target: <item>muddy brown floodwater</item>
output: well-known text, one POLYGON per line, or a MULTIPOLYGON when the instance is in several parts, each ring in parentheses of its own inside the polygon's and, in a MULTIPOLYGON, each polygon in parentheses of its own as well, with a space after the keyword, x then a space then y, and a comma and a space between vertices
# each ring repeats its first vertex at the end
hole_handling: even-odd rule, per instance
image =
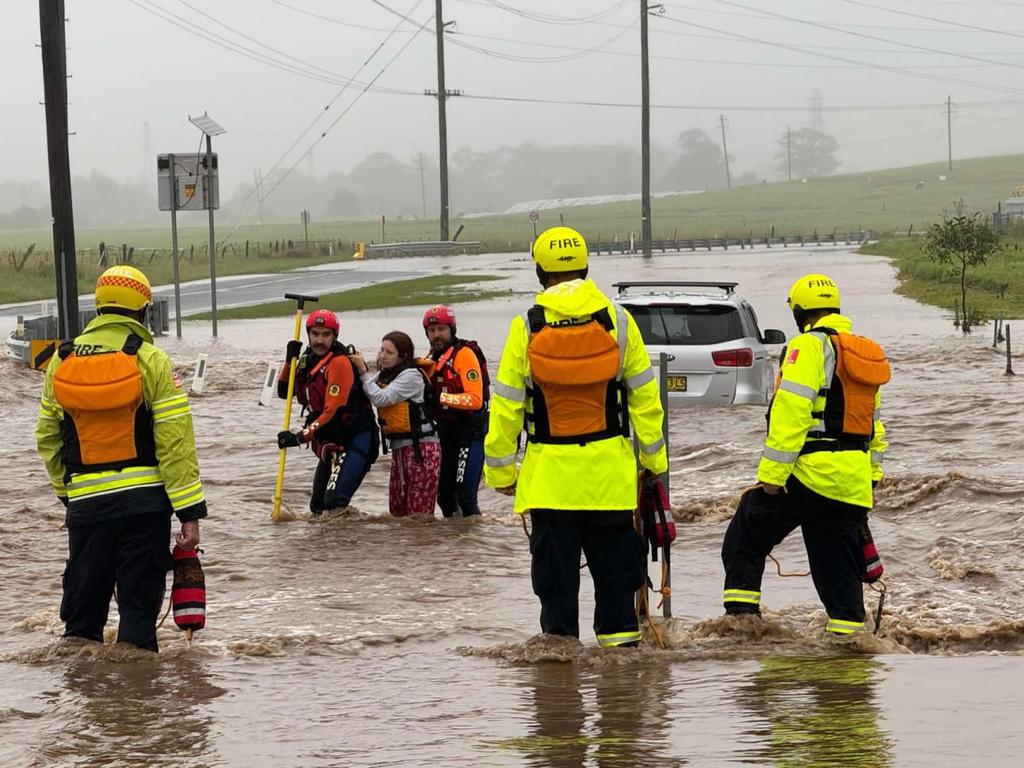
MULTIPOLYGON (((894 295, 894 271, 884 259, 829 248, 738 252, 593 259, 592 274, 605 289, 617 279, 734 279, 756 308, 763 326, 792 331, 783 298, 793 278, 806 271, 824 271, 837 279, 856 329, 882 342, 894 365, 883 408, 892 443, 872 520, 891 592, 879 634, 839 644, 823 637, 824 617, 809 579, 764 577, 766 620, 761 627, 724 621, 721 606, 720 542, 739 491, 753 480, 764 426, 763 407, 676 409, 670 417, 671 493, 680 534, 675 546, 670 649, 599 650, 588 628, 580 644, 536 639, 538 608, 530 588, 527 542, 506 498, 484 490, 482 521, 396 520, 386 517, 388 459, 374 466, 349 513, 314 522, 303 517, 313 463, 307 452, 289 455, 284 498, 300 519, 276 526, 270 519, 282 405, 257 405, 266 364, 281 357, 292 319, 221 323, 221 339, 212 342, 207 324, 186 322, 184 341, 160 341, 187 375, 199 351, 211 353, 206 393, 193 399, 200 460, 212 517, 202 523, 209 602, 208 624, 190 648, 168 620, 157 657, 112 646, 70 646, 59 641, 60 576, 67 547, 60 506, 52 496, 32 440, 41 375, 0 361, 0 584, 0 766, 598 766, 669 765, 1017 766, 1024 746, 1020 720, 1024 697, 1024 381, 1002 376, 1003 364, 983 336, 963 339, 939 311, 894 295)), ((403 261, 402 268, 475 270, 508 276, 504 299, 457 307, 460 334, 478 339, 495 362, 510 318, 531 302, 532 267, 522 255, 403 261)), ((400 327, 420 341, 418 308, 358 313, 342 313, 343 339, 371 352, 384 332, 400 327)), ((789 571, 807 565, 798 534, 776 551, 789 571)), ((582 596, 585 627, 593 596, 585 583, 582 596)))

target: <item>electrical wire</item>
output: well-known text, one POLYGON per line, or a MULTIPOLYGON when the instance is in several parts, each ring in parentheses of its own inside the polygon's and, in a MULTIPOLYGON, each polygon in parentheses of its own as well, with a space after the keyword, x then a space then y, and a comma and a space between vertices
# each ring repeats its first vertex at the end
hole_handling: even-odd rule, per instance
MULTIPOLYGON (((920 54, 924 52, 893 49, 885 49, 830 45, 805 44, 803 48, 817 49, 832 51, 867 52, 875 55, 885 53, 895 53, 903 55, 920 54)), ((721 41, 734 41, 734 38, 728 37, 726 31, 719 35, 711 35, 661 29, 653 27, 648 31, 652 35, 663 35, 677 37, 697 38, 702 40, 721 41)), ((492 7, 489 0, 453 0, 468 5, 487 7, 492 7)), ((1023 53, 1019 50, 1002 52, 986 51, 980 52, 990 56, 998 55, 1020 57, 1023 53)), ((606 21, 594 21, 594 25, 622 28, 622 24, 606 21)), ((986 0, 991 3, 997 0, 986 0)))
MULTIPOLYGON (((421 24, 418 24, 415 33, 408 38, 391 58, 385 63, 381 69, 360 91, 345 108, 320 134, 282 175, 274 183, 269 190, 262 194, 260 201, 265 202, 270 196, 291 174, 298 166, 351 110, 385 73, 390 67, 434 20, 432 15, 421 24)), ((293 150, 312 127, 341 95, 343 88, 325 108, 292 144, 268 173, 272 173, 293 150)), ((231 218, 235 218, 259 188, 254 185, 253 189, 241 202, 231 218)), ((359 70, 366 66, 390 38, 390 34, 374 51, 359 70)), ((237 231, 241 224, 237 224, 229 233, 224 242, 237 231)), ((394 11, 401 19, 395 29, 405 21, 408 17, 394 11)), ((413 12, 424 0, 417 0, 409 12, 413 12)))
POLYGON ((895 9, 859 0, 841 0, 839 1, 858 6, 870 8, 893 14, 915 18, 933 21, 955 27, 976 31, 1018 38, 1024 38, 1024 34, 1010 31, 978 26, 925 15, 895 9))
MULTIPOLYGON (((649 59, 653 60, 731 66, 813 69, 859 70, 870 69, 870 65, 828 64, 732 60, 672 56, 657 54, 649 54, 649 59)), ((528 40, 515 40, 520 44, 543 48, 577 51, 584 55, 591 53, 635 59, 640 59, 640 52, 575 47, 528 40)), ((905 65, 906 69, 934 70, 976 68, 990 68, 996 64, 946 64, 944 65, 905 65)), ((508 37, 503 37, 460 31, 451 33, 446 39, 456 45, 460 45, 457 38, 468 38, 504 42, 509 42, 508 37)), ((505 57, 517 61, 545 61, 544 57, 521 57, 480 47, 481 52, 492 54, 500 58, 505 57)), ((634 29, 626 28, 622 34, 634 32, 634 29)), ((467 48, 475 49, 477 47, 466 44, 461 44, 467 48)), ((551 57, 554 61, 560 57, 551 57)))
POLYGON ((635 0, 623 0, 605 9, 587 17, 571 17, 527 11, 523 9, 518 9, 497 0, 486 0, 487 4, 522 18, 547 24, 566 25, 582 25, 596 22, 608 17, 627 5, 631 4, 635 0))
POLYGON ((659 18, 678 24, 725 34, 735 39, 797 52, 826 59, 861 65, 870 68, 938 82, 974 87, 1003 93, 1024 94, 1024 90, 1017 88, 954 78, 944 77, 883 64, 877 64, 810 50, 806 47, 758 38, 679 19, 663 14, 659 18))
MULTIPOLYGON (((131 4, 150 14, 191 34, 244 57, 257 62, 285 72, 332 85, 344 85, 349 84, 364 85, 363 83, 353 82, 346 76, 334 73, 330 76, 319 74, 297 66, 276 60, 257 51, 232 41, 158 5, 151 0, 126 0, 131 4)), ((402 91, 378 86, 373 89, 378 92, 405 95, 420 95, 415 91, 402 91)))
MULTIPOLYGON (((361 30, 383 32, 391 32, 390 28, 359 24, 355 22, 343 21, 316 13, 290 4, 281 0, 269 0, 274 4, 288 9, 294 12, 322 20, 339 25, 361 30)), ((405 34, 415 34, 415 30, 402 30, 401 32, 405 34)))
MULTIPOLYGON (((1024 69, 1024 64, 1000 61, 970 54, 960 53, 913 44, 853 31, 849 29, 769 11, 760 11, 764 16, 831 31, 847 35, 883 43, 900 45, 909 49, 985 63, 1015 68, 1024 69)), ((719 4, 749 10, 760 10, 729 0, 712 0, 719 4)))
POLYGON ((582 49, 575 49, 574 53, 548 57, 539 57, 519 56, 489 49, 459 40, 457 35, 452 35, 447 39, 454 45, 491 57, 508 61, 528 63, 547 63, 564 62, 581 58, 598 53, 604 52, 606 48, 634 30, 633 28, 627 27, 600 43, 590 48, 582 49))

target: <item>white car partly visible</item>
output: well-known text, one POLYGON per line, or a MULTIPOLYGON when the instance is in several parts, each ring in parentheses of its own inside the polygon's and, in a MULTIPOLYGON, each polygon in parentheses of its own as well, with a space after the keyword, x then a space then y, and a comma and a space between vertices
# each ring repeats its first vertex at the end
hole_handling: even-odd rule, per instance
POLYGON ((670 405, 693 404, 767 404, 774 390, 774 361, 766 345, 785 344, 785 333, 775 329, 760 330, 755 312, 749 303, 737 294, 735 282, 676 281, 670 282, 615 282, 618 293, 613 300, 628 310, 636 321, 651 356, 664 352, 667 356, 667 386, 670 405))

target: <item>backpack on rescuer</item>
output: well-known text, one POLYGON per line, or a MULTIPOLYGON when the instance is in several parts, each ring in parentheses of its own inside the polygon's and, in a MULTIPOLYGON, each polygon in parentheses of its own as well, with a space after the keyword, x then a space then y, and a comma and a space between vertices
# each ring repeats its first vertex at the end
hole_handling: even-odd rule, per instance
POLYGON ((119 469, 136 464, 156 465, 155 443, 148 411, 144 403, 141 372, 137 360, 137 353, 143 341, 137 334, 130 334, 120 350, 97 349, 89 345, 75 346, 73 341, 64 341, 58 351, 61 362, 54 374, 53 385, 55 398, 65 412, 62 427, 62 458, 69 472, 79 472, 119 469))
POLYGON ((624 355, 626 324, 624 315, 619 315, 619 340, 610 333, 615 328, 607 307, 586 318, 552 324, 547 321, 543 307, 535 306, 526 313, 527 326, 530 336, 527 350, 530 366, 530 382, 526 390, 532 399, 533 412, 526 417, 534 426, 527 439, 535 443, 580 444, 617 436, 629 437, 629 426, 626 391, 621 379, 624 355))
POLYGON ((867 450, 874 433, 876 399, 879 388, 891 379, 890 366, 882 349, 873 339, 849 333, 840 333, 831 328, 823 327, 814 330, 827 334, 835 351, 836 362, 831 381, 827 383, 825 410, 813 412, 812 416, 825 424, 824 431, 810 432, 802 453, 810 453, 819 450, 833 450, 835 445, 824 441, 836 441, 846 450, 854 449, 867 450))

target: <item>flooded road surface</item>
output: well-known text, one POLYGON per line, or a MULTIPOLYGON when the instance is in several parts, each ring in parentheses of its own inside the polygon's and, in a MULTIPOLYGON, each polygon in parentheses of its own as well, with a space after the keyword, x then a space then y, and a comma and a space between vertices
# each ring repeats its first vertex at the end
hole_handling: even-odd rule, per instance
MULTIPOLYGON (((1018 765, 1024 742, 1018 719, 1024 700, 1024 378, 1003 377, 1004 364, 980 334, 964 340, 940 312, 894 295, 894 272, 886 261, 837 249, 767 251, 593 259, 592 274, 603 287, 622 279, 735 279, 766 327, 792 331, 784 299, 792 279, 811 270, 834 276, 856 329, 881 341, 894 364, 883 410, 892 441, 872 523, 891 590, 879 635, 838 642, 823 637, 824 618, 809 578, 764 577, 765 623, 757 625, 722 620, 720 541, 741 489, 752 483, 764 428, 762 407, 673 410, 670 420, 671 493, 680 531, 673 559, 674 621, 666 627, 671 649, 599 650, 588 627, 580 644, 536 638, 538 607, 530 588, 528 545, 508 499, 484 490, 482 521, 396 520, 386 517, 388 459, 374 466, 349 513, 314 522, 303 518, 313 464, 308 452, 289 455, 284 498, 300 519, 278 526, 270 522, 282 405, 257 406, 266 363, 281 358, 292 319, 221 323, 221 339, 211 342, 207 323, 186 323, 183 341, 161 341, 186 375, 199 352, 211 353, 206 393, 193 399, 203 476, 212 516, 202 527, 209 602, 208 625, 190 649, 169 621, 160 631, 160 657, 114 647, 63 645, 57 612, 66 536, 31 437, 41 376, 1 361, 0 535, 0 766, 215 766, 539 766, 730 765, 847 766, 1018 765)), ((469 269, 508 276, 506 299, 457 307, 460 335, 478 338, 495 365, 510 317, 531 302, 533 267, 522 255, 401 260, 401 270, 469 269)), ((342 339, 372 353, 384 331, 405 328, 420 344, 419 307, 351 314, 342 312, 342 339)), ((776 551, 788 572, 807 567, 800 538, 796 534, 776 551)), ((581 624, 587 626, 593 598, 585 579, 581 624)))

